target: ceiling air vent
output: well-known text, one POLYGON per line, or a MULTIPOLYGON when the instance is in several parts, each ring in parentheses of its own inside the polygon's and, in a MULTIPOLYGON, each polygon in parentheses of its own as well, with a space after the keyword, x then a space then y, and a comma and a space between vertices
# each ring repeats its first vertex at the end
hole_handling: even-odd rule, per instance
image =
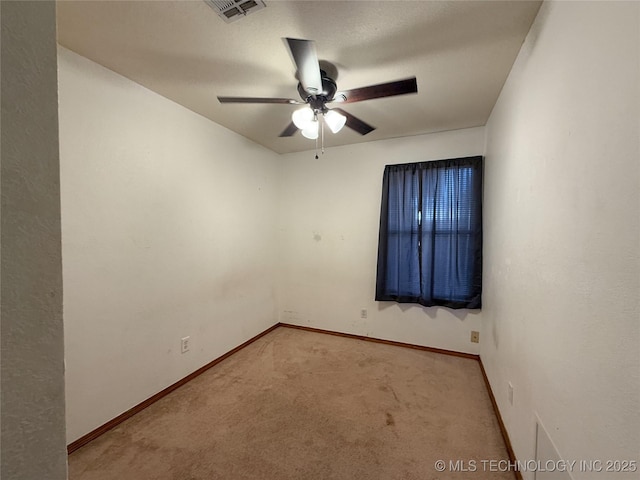
POLYGON ((264 1, 260 0, 204 0, 204 2, 214 10, 225 22, 230 23, 245 17, 247 15, 253 13, 266 7, 264 1))

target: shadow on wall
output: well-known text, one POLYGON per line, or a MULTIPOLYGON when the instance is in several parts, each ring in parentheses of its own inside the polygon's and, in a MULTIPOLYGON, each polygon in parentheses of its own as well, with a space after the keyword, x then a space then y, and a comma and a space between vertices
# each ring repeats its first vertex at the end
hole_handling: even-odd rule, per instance
POLYGON ((454 309, 450 309, 443 307, 435 306, 437 307, 427 307, 417 304, 407 303, 385 302, 377 301, 378 311, 383 311, 395 307, 399 308, 402 312, 406 312, 412 309, 420 308, 429 318, 434 319, 438 318, 438 310, 445 310, 450 314, 456 317, 461 321, 465 321, 468 316, 472 318, 480 314, 481 310, 454 309))
POLYGON ((547 19, 549 15, 549 9, 540 9, 536 15, 537 20, 532 25, 527 35, 527 41, 524 42, 519 54, 522 59, 519 61, 526 62, 532 56, 538 44, 538 39, 543 25, 547 24, 547 19))

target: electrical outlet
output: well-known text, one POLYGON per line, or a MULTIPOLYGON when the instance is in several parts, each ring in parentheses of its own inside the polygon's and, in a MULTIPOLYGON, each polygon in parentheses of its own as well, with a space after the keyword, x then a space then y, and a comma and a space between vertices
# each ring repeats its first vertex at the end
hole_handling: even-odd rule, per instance
POLYGON ((366 319, 368 317, 368 313, 367 309, 363 309, 365 308, 361 309, 360 315, 362 319, 366 319))
POLYGON ((510 381, 509 383, 508 381, 508 396, 509 404, 512 405, 513 405, 513 386, 510 381))
POLYGON ((181 338, 181 353, 183 354, 188 352, 190 348, 190 336, 186 336, 186 337, 181 338))
POLYGON ((479 332, 477 331, 471 331, 470 341, 473 343, 479 343, 479 332))

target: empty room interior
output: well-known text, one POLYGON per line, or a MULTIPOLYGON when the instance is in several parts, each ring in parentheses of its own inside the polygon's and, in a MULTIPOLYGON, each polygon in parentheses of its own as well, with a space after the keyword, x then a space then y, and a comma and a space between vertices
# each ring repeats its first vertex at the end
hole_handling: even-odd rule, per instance
POLYGON ((640 5, 639 1, 98 1, 2 2, 2 477, 9 479, 431 479, 620 480, 640 478, 640 5))

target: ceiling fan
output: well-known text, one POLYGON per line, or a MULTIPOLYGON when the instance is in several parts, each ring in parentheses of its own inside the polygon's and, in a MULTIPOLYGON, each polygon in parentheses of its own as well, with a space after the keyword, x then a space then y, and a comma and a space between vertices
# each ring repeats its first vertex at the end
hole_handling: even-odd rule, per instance
POLYGON ((296 69, 296 77, 299 82, 297 87, 301 100, 284 98, 236 97, 217 96, 220 103, 259 103, 297 105, 307 105, 292 113, 292 121, 279 136, 284 137, 293 136, 299 128, 306 138, 317 139, 322 121, 336 134, 344 125, 365 136, 376 128, 340 108, 329 109, 327 105, 337 103, 352 103, 372 99, 413 93, 417 93, 417 82, 415 77, 338 92, 336 82, 337 70, 329 62, 324 62, 324 70, 318 60, 314 41, 301 39, 285 38, 285 42, 289 50, 296 69), (334 73, 327 72, 334 69, 334 73))

